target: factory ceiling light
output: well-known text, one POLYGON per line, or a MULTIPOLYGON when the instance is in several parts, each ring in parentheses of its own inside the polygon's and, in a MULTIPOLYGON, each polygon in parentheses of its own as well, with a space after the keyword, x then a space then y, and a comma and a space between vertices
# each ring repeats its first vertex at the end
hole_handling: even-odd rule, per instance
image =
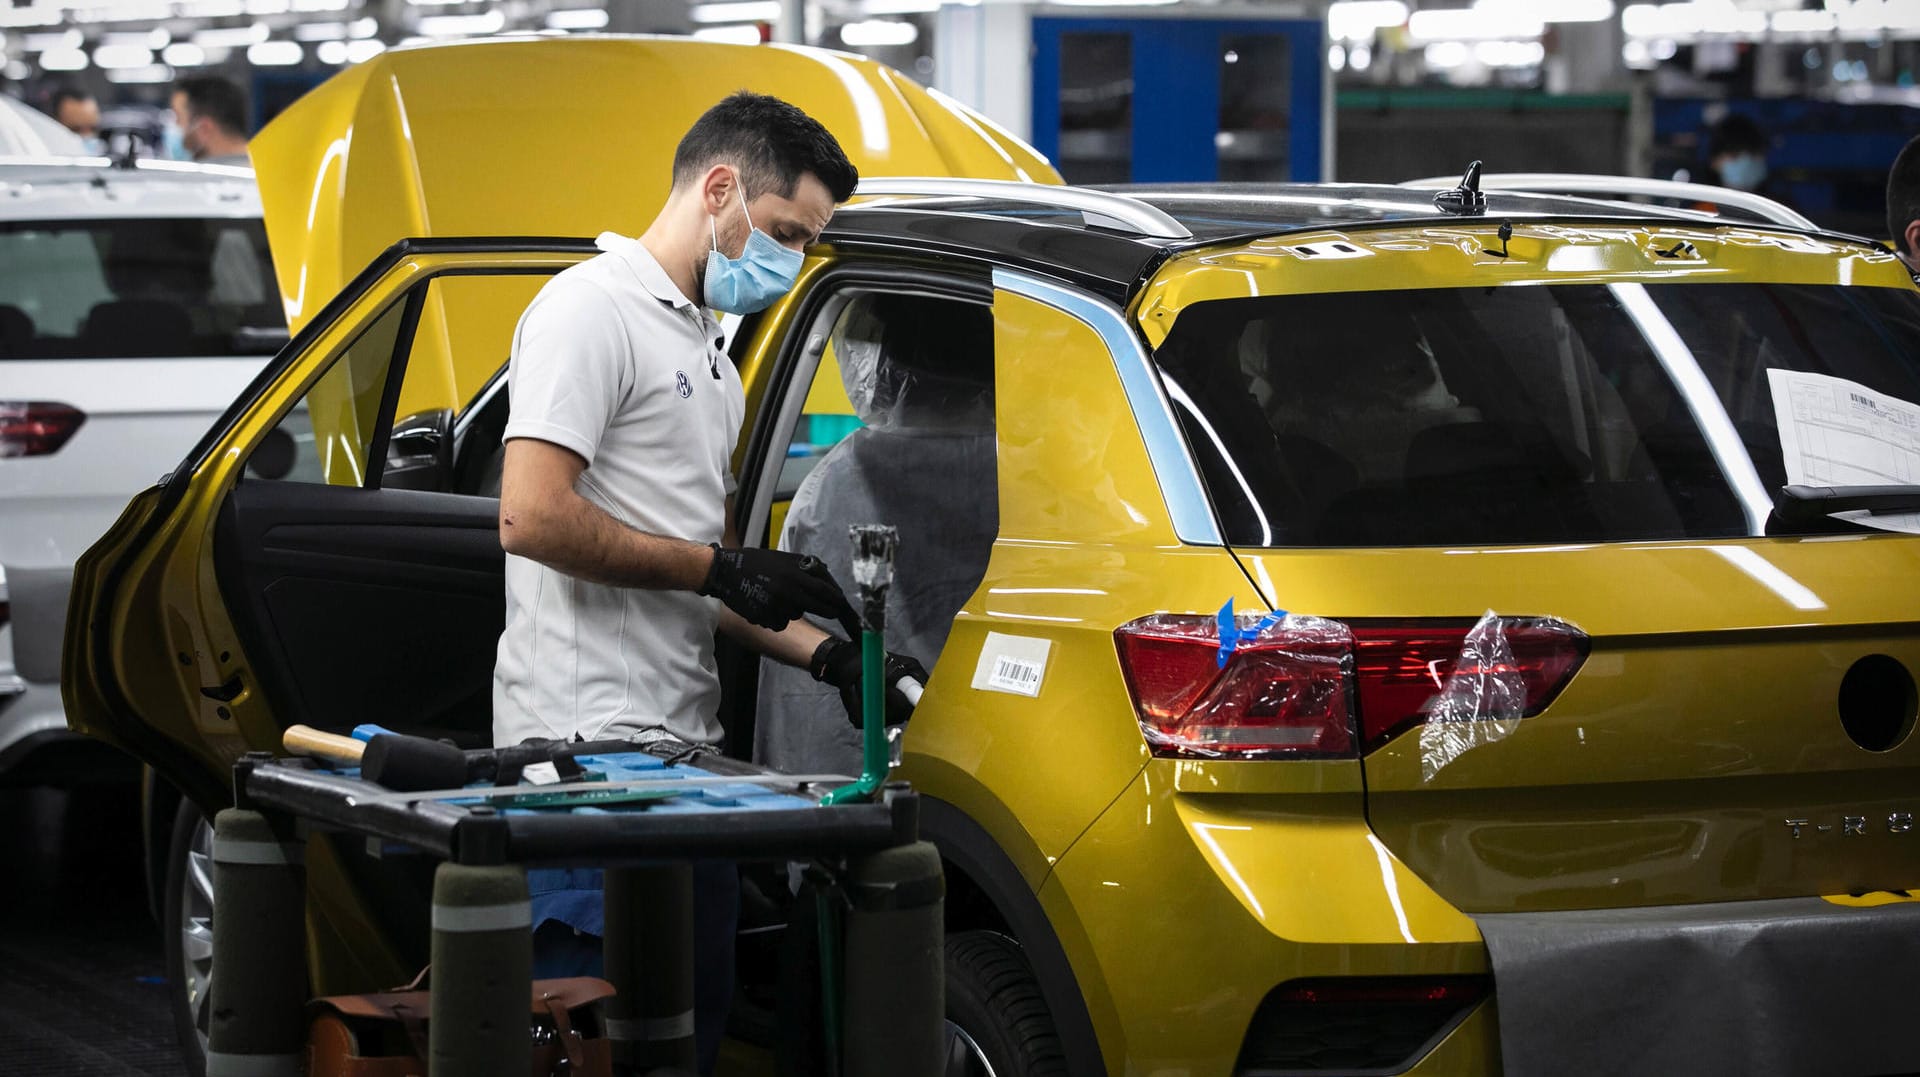
POLYGON ((1414 40, 1432 42, 1534 38, 1544 33, 1544 22, 1538 14, 1528 14, 1528 8, 1482 10, 1477 8, 1425 10, 1413 12, 1408 21, 1409 34, 1414 40))
POLYGON ((102 45, 93 51, 92 60, 94 64, 104 70, 128 69, 146 67, 154 63, 154 52, 143 45, 102 45))
POLYGON ((40 66, 47 71, 75 71, 84 70, 88 65, 88 58, 85 52, 78 48, 64 48, 45 51, 40 55, 40 66))
POLYGON ((1473 10, 1497 12, 1510 16, 1526 17, 1549 23, 1601 22, 1612 18, 1615 12, 1614 0, 1475 0, 1473 10))
POLYGON ((154 63, 138 67, 120 68, 106 71, 105 76, 108 81, 120 84, 158 84, 171 82, 175 74, 167 64, 154 63))
POLYGON ((602 29, 609 24, 609 13, 604 9, 598 8, 554 10, 548 13, 544 22, 548 28, 573 31, 602 29))
POLYGON ((779 0, 751 0, 743 3, 707 3, 693 5, 690 9, 690 17, 694 22, 704 24, 750 22, 773 22, 778 20, 782 13, 782 6, 779 0))
POLYGON ((1336 40, 1363 41, 1371 39, 1380 28, 1403 26, 1409 15, 1409 7, 1400 0, 1338 0, 1327 8, 1327 22, 1330 37, 1336 40))
POLYGON ((505 15, 496 8, 483 14, 468 15, 425 16, 419 19, 417 27, 419 33, 429 37, 449 37, 482 36, 499 32, 505 25, 505 15))
POLYGON ((763 42, 759 25, 738 25, 736 26, 711 26, 695 30, 691 36, 696 39, 705 41, 738 44, 759 44, 763 42))
POLYGON ((911 23, 893 20, 874 19, 846 24, 840 28, 840 36, 843 43, 851 47, 877 47, 904 46, 918 40, 918 28, 911 23))
POLYGON ((260 42, 249 47, 246 54, 249 62, 256 66, 292 66, 301 63, 305 56, 304 49, 298 43, 283 40, 260 42))

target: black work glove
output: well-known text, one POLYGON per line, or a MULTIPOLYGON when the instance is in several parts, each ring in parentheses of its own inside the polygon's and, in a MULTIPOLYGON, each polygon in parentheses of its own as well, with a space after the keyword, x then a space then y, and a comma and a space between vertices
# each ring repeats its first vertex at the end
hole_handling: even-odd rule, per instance
MULTIPOLYGON (((820 644, 809 663, 809 670, 815 680, 830 684, 838 689, 850 723, 856 728, 864 728, 861 692, 862 668, 861 644, 858 639, 846 640, 830 637, 820 644)), ((884 679, 887 686, 885 724, 891 726, 903 724, 911 717, 914 707, 896 685, 902 677, 909 677, 924 685, 929 675, 920 662, 909 656, 889 652, 885 658, 884 679)))
POLYGON ((851 634, 859 634, 860 619, 828 568, 817 558, 782 551, 751 548, 726 548, 713 544, 714 555, 709 573, 698 594, 718 598, 743 618, 760 627, 778 631, 803 614, 810 613, 838 621, 851 634))

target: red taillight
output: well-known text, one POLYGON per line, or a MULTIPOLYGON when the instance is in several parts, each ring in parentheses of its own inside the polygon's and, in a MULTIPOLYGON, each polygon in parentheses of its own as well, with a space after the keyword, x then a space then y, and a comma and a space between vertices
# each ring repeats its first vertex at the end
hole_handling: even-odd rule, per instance
POLYGON ((85 420, 85 414, 65 404, 47 402, 0 401, 0 457, 42 456, 54 453, 66 443, 85 420))
POLYGON ((1157 752, 1170 755, 1242 757, 1351 755, 1354 743, 1347 682, 1352 638, 1343 625, 1310 617, 1239 645, 1223 668, 1215 618, 1159 615, 1125 624, 1115 632, 1121 661, 1143 730, 1157 752))
POLYGON ((1512 654, 1512 664, 1484 670, 1459 668, 1471 621, 1331 621, 1291 617, 1240 643, 1222 666, 1217 617, 1193 615, 1155 615, 1122 625, 1115 634, 1121 665, 1143 731, 1156 753, 1177 756, 1246 758, 1352 756, 1361 745, 1370 750, 1423 719, 1453 673, 1517 674, 1525 687, 1525 716, 1539 713, 1561 690, 1585 659, 1590 641, 1578 629, 1553 619, 1502 618, 1499 623, 1512 654))
POLYGON ((1520 718, 1537 714, 1553 701, 1585 659, 1591 643, 1586 635, 1570 625, 1550 618, 1501 618, 1500 624, 1514 663, 1489 670, 1459 668, 1459 661, 1474 621, 1350 621, 1356 649, 1355 676, 1358 692, 1357 710, 1365 748, 1374 748, 1423 720, 1451 674, 1516 673, 1525 686, 1526 706, 1520 718))

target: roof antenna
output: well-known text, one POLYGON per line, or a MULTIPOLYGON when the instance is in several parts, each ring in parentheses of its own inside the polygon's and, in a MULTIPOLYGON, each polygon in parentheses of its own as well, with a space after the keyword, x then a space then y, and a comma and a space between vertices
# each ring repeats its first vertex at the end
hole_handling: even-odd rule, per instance
POLYGON ((1485 213, 1486 199, 1480 188, 1482 161, 1474 160, 1469 165, 1460 184, 1454 188, 1435 195, 1433 199, 1434 206, 1443 213, 1460 216, 1477 216, 1485 213))

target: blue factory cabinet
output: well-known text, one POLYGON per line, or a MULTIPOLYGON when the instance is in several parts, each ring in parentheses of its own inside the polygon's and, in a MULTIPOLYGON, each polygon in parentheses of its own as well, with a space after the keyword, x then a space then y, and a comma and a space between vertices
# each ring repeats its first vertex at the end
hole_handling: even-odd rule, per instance
POLYGON ((1322 177, 1325 98, 1322 25, 1318 21, 1151 18, 1034 18, 1033 23, 1032 130, 1036 146, 1053 160, 1069 182, 1082 184, 1211 181, 1319 181, 1322 177))

